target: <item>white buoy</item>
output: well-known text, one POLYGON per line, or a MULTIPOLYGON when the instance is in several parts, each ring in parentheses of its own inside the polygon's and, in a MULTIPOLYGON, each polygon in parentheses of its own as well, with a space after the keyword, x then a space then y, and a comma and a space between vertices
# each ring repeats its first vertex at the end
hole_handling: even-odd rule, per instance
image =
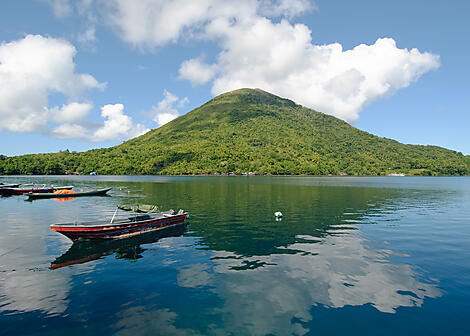
POLYGON ((274 216, 278 218, 283 216, 283 214, 279 211, 278 211, 274 213, 274 216))

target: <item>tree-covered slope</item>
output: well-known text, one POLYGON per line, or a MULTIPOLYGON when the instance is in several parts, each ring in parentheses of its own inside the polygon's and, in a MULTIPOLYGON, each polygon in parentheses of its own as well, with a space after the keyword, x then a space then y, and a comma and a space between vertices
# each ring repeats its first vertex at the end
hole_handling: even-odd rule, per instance
POLYGON ((259 174, 298 174, 321 175, 346 173, 350 175, 381 175, 393 172, 400 172, 418 175, 457 175, 470 174, 470 157, 454 151, 434 146, 406 145, 390 139, 381 138, 355 128, 340 119, 306 108, 258 89, 241 89, 220 95, 198 108, 159 128, 114 147, 78 153, 65 152, 0 158, 0 174, 58 174, 66 172, 88 173, 93 170, 100 174, 203 174, 255 172, 259 174))

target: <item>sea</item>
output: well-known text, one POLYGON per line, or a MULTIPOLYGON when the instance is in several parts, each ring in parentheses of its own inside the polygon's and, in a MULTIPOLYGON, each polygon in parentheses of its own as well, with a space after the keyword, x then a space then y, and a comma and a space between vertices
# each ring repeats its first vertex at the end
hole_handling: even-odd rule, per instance
MULTIPOLYGON (((34 183, 75 186, 75 191, 112 187, 109 196, 27 201, 25 196, 0 197, 0 335, 362 335, 470 335, 470 177, 349 177, 205 176, 0 176, 2 183, 34 183), (119 204, 140 204, 158 204, 162 211, 183 209, 191 215, 187 225, 130 239, 95 242, 74 242, 50 229, 50 224, 111 219, 119 204), (275 212, 282 212, 282 217, 273 216, 275 212)), ((119 212, 115 216, 130 216, 119 212)))

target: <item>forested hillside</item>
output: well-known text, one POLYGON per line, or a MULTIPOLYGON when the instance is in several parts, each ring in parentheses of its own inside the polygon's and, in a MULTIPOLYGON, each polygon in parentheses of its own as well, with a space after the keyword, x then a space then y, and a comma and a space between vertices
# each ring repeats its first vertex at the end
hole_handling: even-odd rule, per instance
POLYGON ((417 175, 470 175, 470 157, 454 151, 434 146, 406 145, 390 139, 378 137, 353 127, 340 119, 306 108, 258 89, 241 89, 220 95, 198 108, 159 128, 114 147, 78 153, 64 151, 57 153, 28 155, 13 157, 0 156, 0 174, 52 174, 77 173, 86 174, 94 170, 99 174, 163 174, 168 175, 191 174, 220 174, 253 172, 257 174, 326 175, 330 174, 367 175, 384 175, 395 172, 417 175))

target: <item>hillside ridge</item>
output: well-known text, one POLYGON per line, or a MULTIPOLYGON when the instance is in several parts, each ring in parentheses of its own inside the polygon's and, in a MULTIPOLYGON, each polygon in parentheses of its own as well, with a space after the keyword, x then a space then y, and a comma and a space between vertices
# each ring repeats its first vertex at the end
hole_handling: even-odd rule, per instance
POLYGON ((335 117, 301 106, 288 99, 279 97, 263 90, 244 88, 222 94, 180 117, 139 137, 127 141, 117 146, 78 153, 63 152, 46 154, 36 154, 11 157, 0 157, 0 174, 43 174, 88 173, 95 170, 98 174, 152 174, 156 175, 205 174, 239 174, 248 173, 282 175, 386 175, 392 173, 403 173, 413 175, 470 175, 470 157, 454 151, 435 146, 407 145, 391 139, 382 138, 358 129, 335 117))

